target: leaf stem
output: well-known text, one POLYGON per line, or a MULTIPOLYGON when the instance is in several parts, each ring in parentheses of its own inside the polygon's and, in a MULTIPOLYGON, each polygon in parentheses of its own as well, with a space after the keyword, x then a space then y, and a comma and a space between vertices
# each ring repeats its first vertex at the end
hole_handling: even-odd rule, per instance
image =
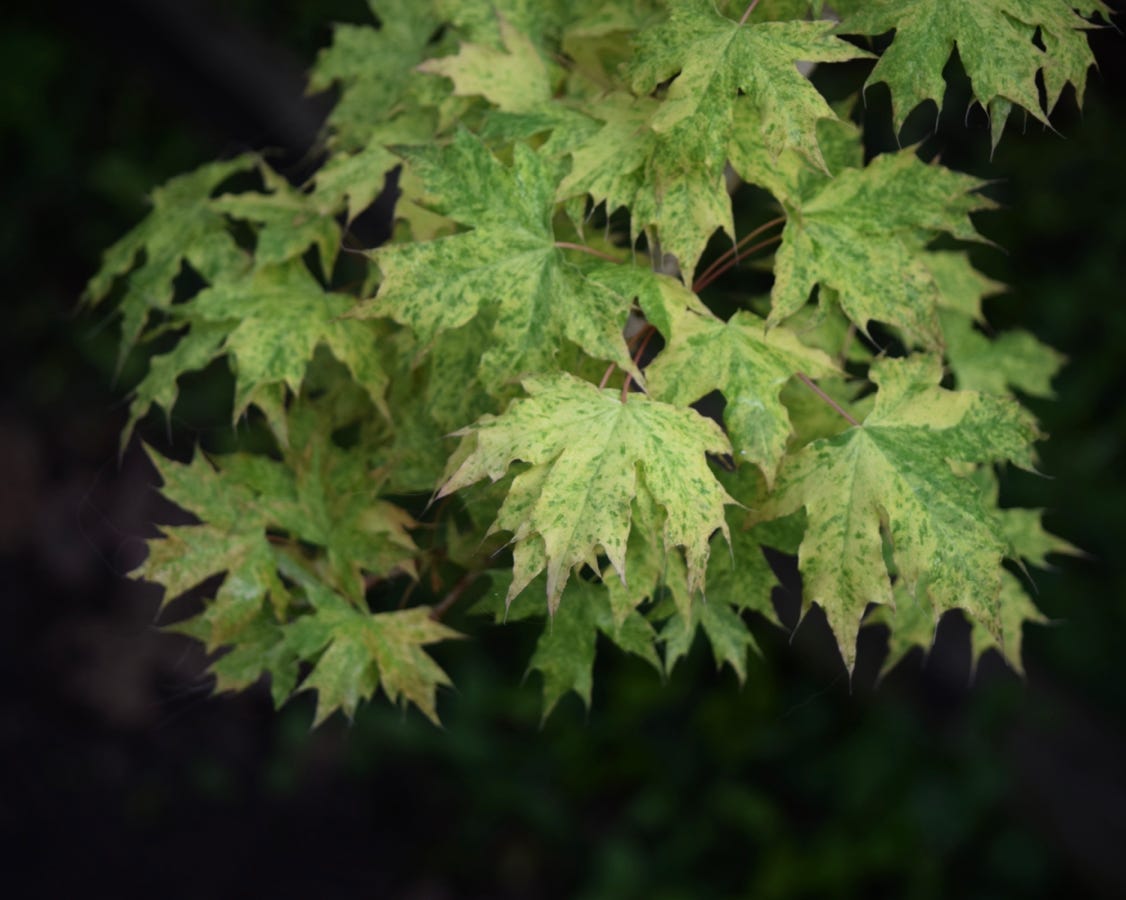
MULTIPOLYGON (((642 336, 646 335, 652 326, 647 324, 633 334, 626 342, 627 348, 632 348, 642 336)), ((604 389, 614 371, 617 367, 616 363, 610 363, 598 385, 599 390, 604 389)))
POLYGON ((442 600, 430 611, 429 618, 438 622, 452 606, 457 603, 464 593, 479 576, 480 572, 467 572, 458 580, 442 600))
POLYGON ((616 363, 610 363, 600 381, 598 386, 599 390, 604 389, 617 366, 616 363))
POLYGON ((743 14, 738 24, 741 26, 745 24, 760 0, 753 0, 751 2, 743 14))
POLYGON ((581 244, 563 241, 556 241, 554 244, 555 248, 576 250, 582 252, 616 263, 621 264, 621 260, 611 255, 581 244))
POLYGON ((854 427, 860 427, 861 423, 851 415, 831 397, 824 391, 807 375, 803 372, 799 371, 795 373, 797 377, 819 397, 854 427))
MULTIPOLYGON (((641 342, 633 358, 634 366, 638 365, 649 341, 656 332, 656 328, 651 325, 647 325, 643 330, 645 334, 644 338, 641 342)), ((629 387, 632 382, 632 375, 627 372, 622 388, 621 395, 621 402, 625 404, 629 387)))
POLYGON ((779 216, 760 225, 739 240, 734 247, 728 250, 712 263, 696 281, 693 285, 693 291, 699 291, 701 282, 706 280, 706 284, 719 275, 713 271, 722 266, 733 256, 738 262, 740 248, 768 229, 785 221, 785 216, 779 216))
MULTIPOLYGON (((692 290, 697 293, 706 287, 740 261, 737 247, 726 253, 712 264, 692 285, 692 290)), ((743 253, 744 258, 768 246, 781 240, 782 235, 775 235, 745 249, 743 253)))

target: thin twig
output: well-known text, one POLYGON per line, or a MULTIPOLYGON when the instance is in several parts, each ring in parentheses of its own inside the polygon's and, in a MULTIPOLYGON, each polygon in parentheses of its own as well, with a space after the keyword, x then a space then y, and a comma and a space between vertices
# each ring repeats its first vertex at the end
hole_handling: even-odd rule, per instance
POLYGON ((693 291, 699 290, 698 284, 706 279, 708 284, 714 278, 717 269, 723 267, 733 256, 736 262, 740 261, 739 252, 745 245, 766 230, 785 221, 785 216, 780 216, 758 226, 738 241, 736 245, 728 250, 712 263, 696 281, 693 285, 693 291))
POLYGON ((746 23, 759 1, 760 0, 753 0, 751 2, 743 14, 738 24, 741 26, 746 23))
POLYGON ((575 250, 582 252, 616 263, 621 263, 621 260, 614 256, 584 245, 576 243, 563 241, 555 241, 554 246, 558 248, 575 250))
POLYGON ((605 388, 616 367, 616 363, 610 363, 598 385, 599 391, 605 388))
MULTIPOLYGON (((626 340, 627 348, 632 348, 642 336, 647 335, 652 326, 646 324, 646 326, 641 328, 626 340)), ((599 383, 599 390, 604 389, 617 366, 615 363, 611 363, 608 367, 599 383)))
POLYGON ((800 371, 795 374, 800 380, 833 409, 853 426, 859 427, 861 423, 852 416, 831 397, 812 381, 811 377, 800 371))
MULTIPOLYGON (((651 325, 647 325, 645 329, 646 334, 634 356, 633 361, 635 366, 638 365, 649 341, 656 332, 656 328, 651 325)), ((632 382, 632 374, 627 372, 621 391, 621 402, 625 404, 628 393, 629 387, 632 382)))
POLYGON ((442 600, 431 610, 429 618, 436 621, 441 620, 445 614, 461 597, 472 583, 479 577, 480 573, 476 572, 467 572, 460 578, 442 600))
MULTIPOLYGON (((735 260, 730 260, 725 264, 721 266, 710 274, 706 273, 693 283, 693 291, 697 293, 702 290, 727 271, 735 264, 735 260)), ((744 250, 744 259, 764 248, 782 240, 782 235, 779 234, 766 239, 744 250)))

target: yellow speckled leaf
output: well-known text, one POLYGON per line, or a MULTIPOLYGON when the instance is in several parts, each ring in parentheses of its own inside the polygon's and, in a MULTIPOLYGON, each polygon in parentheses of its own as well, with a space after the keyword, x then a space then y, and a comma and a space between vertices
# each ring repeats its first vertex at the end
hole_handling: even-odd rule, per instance
POLYGON ((1039 435, 1031 416, 1011 400, 968 392, 950 392, 937 387, 942 371, 938 359, 923 356, 875 363, 871 377, 880 386, 875 406, 862 425, 831 438, 813 441, 783 463, 775 491, 759 515, 770 519, 805 507, 809 525, 799 551, 806 603, 816 602, 824 608, 850 669, 855 657, 856 633, 869 603, 892 604, 892 586, 883 555, 883 532, 889 535, 899 579, 909 592, 923 590, 937 614, 960 607, 996 635, 1001 627, 1001 560, 1011 551, 1001 523, 970 479, 955 474, 951 461, 983 462, 1009 460, 1025 466, 1032 465, 1030 445, 1039 435))
POLYGON ((500 479, 515 459, 533 465, 518 476, 498 518, 498 527, 513 531, 518 554, 509 601, 540 571, 546 569, 548 607, 554 611, 573 568, 596 563, 597 553, 604 553, 619 576, 626 581, 626 550, 634 498, 643 490, 666 515, 662 533, 666 548, 683 547, 687 559, 689 590, 702 588, 712 532, 727 530, 723 509, 731 500, 709 470, 704 454, 730 452, 730 444, 717 426, 693 411, 654 401, 641 394, 630 394, 624 404, 615 390, 600 390, 569 375, 526 380, 529 399, 515 401, 501 417, 486 416, 466 432, 474 447, 438 492, 441 497, 484 478, 500 479), (537 548, 530 556, 520 558, 521 546, 537 548))

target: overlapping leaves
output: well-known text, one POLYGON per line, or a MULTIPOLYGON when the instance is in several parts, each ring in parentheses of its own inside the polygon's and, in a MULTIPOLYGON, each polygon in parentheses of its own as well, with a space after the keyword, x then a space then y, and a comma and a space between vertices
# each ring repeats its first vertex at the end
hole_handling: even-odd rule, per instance
POLYGON ((492 343, 481 355, 481 377, 486 385, 499 385, 522 373, 552 370, 561 340, 569 340, 596 358, 612 361, 641 379, 621 335, 634 295, 648 289, 654 274, 635 265, 626 269, 632 277, 622 286, 620 272, 605 280, 596 275, 611 264, 558 246, 553 230, 554 196, 559 173, 557 164, 521 145, 515 147, 512 167, 506 167, 475 137, 462 129, 447 148, 411 153, 411 162, 447 215, 473 230, 427 242, 389 245, 373 253, 383 277, 378 294, 359 314, 388 316, 410 327, 426 345, 440 333, 460 327, 483 313, 492 316, 492 343), (614 290, 607 286, 610 280, 621 286, 614 290))
POLYGON ((546 570, 547 606, 554 611, 573 569, 586 565, 599 572, 598 553, 604 553, 619 578, 628 582, 626 551, 634 499, 642 492, 664 512, 663 538, 666 549, 684 548, 689 591, 702 589, 711 533, 728 529, 722 509, 731 500, 708 468, 705 455, 730 453, 730 444, 716 425, 693 411, 632 394, 623 403, 614 390, 599 390, 568 375, 525 380, 528 399, 515 401, 501 417, 486 416, 467 432, 469 451, 439 491, 441 497, 485 478, 500 479, 516 459, 532 465, 515 476, 494 527, 514 533, 514 575, 507 599, 515 598, 539 572, 546 570))
POLYGON ((984 501, 974 483, 951 468, 954 462, 987 463, 1005 461, 1031 466, 1031 443, 1038 435, 1032 417, 1010 400, 969 392, 949 392, 938 387, 942 368, 934 358, 920 356, 874 364, 871 377, 879 386, 875 407, 862 424, 835 437, 811 442, 783 463, 774 493, 765 504, 762 516, 785 515, 804 507, 809 523, 799 551, 805 604, 815 602, 823 607, 850 668, 855 658, 855 638, 868 604, 893 604, 892 584, 884 557, 884 535, 890 542, 900 585, 911 595, 921 591, 936 614, 960 607, 993 634, 1001 635, 1001 560, 1011 552, 999 519, 984 501))
MULTIPOLYGON (((744 109, 732 148, 732 164, 741 175, 772 190, 788 215, 776 259, 770 323, 780 322, 807 303, 816 284, 834 289, 847 316, 863 330, 874 320, 897 326, 910 343, 938 349, 944 342, 937 311, 943 299, 928 244, 942 233, 967 241, 981 240, 968 214, 992 205, 975 192, 982 184, 972 177, 939 166, 924 164, 911 148, 878 157, 862 169, 847 165, 835 169, 833 177, 812 170, 793 156, 773 165, 754 145, 755 117, 744 109)), ((858 144, 858 138, 841 136, 836 142, 858 144)), ((843 146, 835 151, 845 157, 843 146)))
POLYGON ((629 68, 630 85, 635 92, 643 96, 671 77, 676 76, 651 124, 658 131, 668 130, 684 120, 695 118, 694 126, 719 132, 721 142, 730 131, 734 106, 741 92, 753 104, 762 122, 761 143, 774 155, 791 148, 818 164, 824 164, 815 134, 818 119, 836 117, 824 99, 798 70, 795 63, 844 61, 869 55, 864 51, 839 39, 832 32, 832 23, 799 21, 751 22, 742 25, 718 14, 712 0, 687 0, 672 5, 668 22, 644 31, 638 39, 638 51, 629 68))
POLYGON ((1081 105, 1088 71, 1095 62, 1083 30, 1088 25, 1075 11, 1089 15, 1106 9, 1101 2, 1069 2, 1065 0, 849 0, 835 5, 844 18, 838 30, 847 34, 879 35, 894 30, 894 39, 871 72, 869 83, 886 82, 891 90, 894 126, 899 129, 912 109, 929 99, 941 107, 945 89, 943 71, 956 45, 960 60, 970 78, 975 99, 990 111, 995 145, 1012 108, 1018 106, 1045 122, 1067 84, 1074 86, 1081 105), (1037 78, 1042 76, 1045 92, 1042 103, 1037 78))
POLYGON ((148 374, 137 387, 126 435, 155 402, 170 413, 178 396, 177 379, 182 373, 199 369, 221 354, 230 354, 236 374, 234 414, 240 416, 251 403, 258 403, 270 414, 271 408, 262 399, 264 390, 284 386, 295 394, 300 388, 317 347, 323 344, 347 367, 378 408, 384 408, 383 395, 388 381, 376 348, 377 330, 369 323, 344 317, 356 305, 352 297, 325 291, 301 261, 263 268, 236 280, 222 282, 204 290, 187 303, 176 306, 174 321, 189 328, 173 349, 153 358, 148 374))
POLYGON ((743 311, 725 323, 712 316, 687 315, 679 321, 671 343, 648 370, 653 395, 680 406, 690 404, 714 390, 722 391, 726 402, 724 420, 738 461, 758 466, 770 483, 784 454, 791 430, 788 414, 779 396, 784 385, 799 372, 816 378, 831 373, 836 367, 824 353, 803 345, 793 333, 783 328, 767 331, 763 320, 743 311))
POLYGON ((869 56, 837 35, 895 33, 869 79, 891 86, 897 127, 915 105, 941 96, 941 71, 955 46, 997 128, 1014 105, 1043 118, 1068 83, 1081 90, 1091 60, 1080 20, 1102 6, 1035 0, 885 0, 832 3, 845 22, 808 21, 824 4, 801 2, 442 0, 373 0, 378 28, 342 25, 314 68, 310 88, 340 91, 323 142, 329 156, 306 188, 294 186, 251 157, 202 168, 153 193, 153 214, 110 251, 87 293, 94 303, 121 287, 125 347, 148 335, 169 342, 136 389, 129 428, 154 404, 174 408, 182 375, 226 356, 234 374, 235 416, 257 405, 272 430, 268 451, 159 463, 167 497, 197 515, 201 524, 167 528, 139 573, 175 596, 219 578, 201 614, 178 627, 225 653, 211 664, 221 689, 247 686, 267 672, 278 703, 301 687, 318 692, 316 723, 338 709, 349 715, 378 689, 435 717, 435 689, 448 681, 425 648, 454 634, 409 596, 443 590, 451 570, 494 581, 486 606, 499 617, 547 620, 529 666, 543 675, 546 712, 571 690, 589 704, 596 647, 607 640, 668 673, 701 634, 742 681, 756 621, 774 621, 775 578, 763 549, 799 554, 806 602, 823 606, 849 666, 862 620, 891 626, 889 667, 915 645, 928 645, 942 613, 959 608, 971 617, 975 654, 996 646, 1018 667, 1021 624, 1038 613, 1003 559, 1036 565, 1070 547, 1042 530, 1039 511, 998 509, 994 463, 1029 464, 1036 427, 1014 398, 1048 393, 1062 358, 1020 330, 990 338, 981 299, 999 287, 974 269, 964 249, 936 249, 936 241, 981 241, 969 214, 986 207, 975 179, 921 161, 912 148, 865 161, 859 127, 840 119, 797 65, 869 56), (732 172, 773 195, 785 215, 767 318, 758 298, 689 289, 717 230, 735 238, 732 172), (399 166, 395 240, 369 254, 337 260, 345 236, 399 166), (906 359, 877 359, 870 323, 890 325, 906 359), (440 498, 422 531, 400 505, 409 493, 440 498), (690 407, 718 391, 725 406, 713 421, 690 407), (511 547, 511 568, 496 561, 503 534, 511 547), (231 193, 257 169, 260 189, 231 193))
POLYGON ((429 620, 427 608, 372 614, 365 607, 364 576, 413 575, 418 550, 408 531, 415 525, 408 513, 380 497, 381 482, 366 455, 334 446, 321 431, 316 418, 307 411, 295 413, 289 428, 293 444, 281 461, 250 454, 227 455, 212 461, 199 454, 187 465, 154 456, 166 497, 200 518, 200 525, 164 526, 162 539, 151 542, 149 556, 136 575, 164 587, 166 603, 215 575, 223 580, 201 614, 176 627, 204 641, 209 650, 235 647, 213 665, 221 688, 243 687, 269 672, 278 703, 295 687, 299 661, 316 662, 301 688, 318 690, 318 722, 338 707, 351 716, 359 699, 370 696, 379 684, 392 699, 406 698, 434 718, 434 689, 448 680, 420 647, 455 635, 450 629, 429 620), (318 564, 311 566, 305 555, 310 546, 319 550, 318 564))

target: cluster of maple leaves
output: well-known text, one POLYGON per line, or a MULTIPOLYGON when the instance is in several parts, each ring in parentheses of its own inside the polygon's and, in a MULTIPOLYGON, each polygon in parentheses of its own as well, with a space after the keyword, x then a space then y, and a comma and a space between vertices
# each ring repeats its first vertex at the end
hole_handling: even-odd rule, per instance
POLYGON ((831 107, 795 64, 875 58, 866 37, 894 32, 869 76, 890 87, 896 128, 918 104, 943 99, 942 71, 955 45, 997 139, 1015 106, 1043 121, 1067 84, 1081 94, 1092 59, 1083 29, 1104 6, 1095 0, 838 0, 832 21, 819 2, 664 0, 372 0, 378 26, 341 25, 314 67, 309 87, 340 92, 326 129, 326 159, 310 184, 296 188, 253 155, 208 165, 154 191, 149 217, 109 250, 86 295, 92 304, 116 297, 126 352, 142 339, 177 337, 136 387, 125 437, 154 405, 171 414, 181 376, 225 357, 235 376, 234 417, 260 416, 272 433, 272 447, 179 463, 156 457, 165 495, 201 523, 165 529, 137 574, 164 586, 169 601, 220 572, 223 580, 200 614, 175 626, 223 653, 211 664, 221 689, 244 687, 268 673, 277 703, 303 688, 318 691, 317 722, 382 690, 435 716, 435 689, 447 679, 424 647, 455 635, 431 607, 410 604, 411 585, 460 573, 450 598, 479 576, 492 583, 478 609, 509 619, 539 616, 547 623, 530 665, 543 673, 546 710, 571 689, 588 701, 597 635, 668 670, 701 631, 742 679, 752 638, 740 613, 750 608, 774 619, 772 574, 761 548, 798 554, 805 603, 823 607, 849 668, 862 621, 890 626, 889 668, 914 645, 929 646, 941 614, 959 608, 972 620, 976 653, 996 646, 1019 668, 1021 623, 1038 615, 1005 559, 1039 564, 1068 545, 1042 531, 1037 511, 998 508, 995 463, 1032 467, 1037 425, 1012 392, 1046 396, 1061 358, 1025 332, 985 333, 980 301, 1000 288, 972 268, 964 244, 981 240, 969 214, 988 207, 976 179, 921 161, 911 147, 866 161, 848 106, 831 107), (771 293, 718 316, 706 288, 734 261, 770 247, 774 265, 771 293), (397 170, 396 234, 386 246, 340 260, 350 222, 371 204, 397 170), (778 216, 737 234, 731 190, 742 182, 770 193, 778 216), (721 425, 692 406, 717 390, 725 400, 721 425), (416 496, 434 496, 420 524, 402 506, 416 496), (731 249, 699 271, 718 233, 731 249))

